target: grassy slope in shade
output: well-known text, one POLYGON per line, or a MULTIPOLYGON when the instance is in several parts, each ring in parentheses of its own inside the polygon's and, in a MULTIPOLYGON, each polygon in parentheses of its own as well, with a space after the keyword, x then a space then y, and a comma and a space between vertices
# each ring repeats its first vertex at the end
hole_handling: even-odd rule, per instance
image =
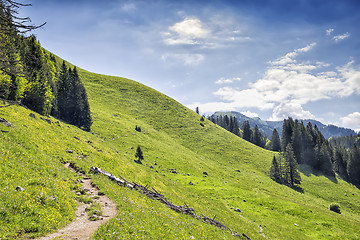
MULTIPOLYGON (((10 132, 1 133, 0 198, 0 224, 10 236, 15 236, 23 228, 17 219, 19 212, 12 201, 22 194, 28 194, 30 199, 26 212, 35 207, 47 210, 53 210, 56 221, 48 228, 26 233, 32 235, 42 234, 69 221, 72 217, 74 204, 74 194, 68 191, 77 178, 61 165, 60 161, 73 161, 86 170, 93 165, 132 181, 153 187, 176 205, 187 204, 195 209, 197 214, 213 217, 239 233, 245 233, 252 239, 264 239, 263 235, 271 239, 360 239, 360 190, 339 179, 331 179, 315 173, 305 166, 301 166, 303 182, 301 186, 304 194, 274 182, 267 175, 274 153, 259 148, 241 139, 206 120, 201 123, 200 116, 168 97, 143 85, 127 79, 94 74, 79 69, 80 76, 86 87, 94 120, 91 134, 61 123, 62 128, 28 116, 30 111, 17 106, 0 109, 0 116, 14 124, 10 129, 1 124, 2 129, 10 132), (47 198, 43 204, 36 201, 41 190, 43 194, 59 196, 58 207, 53 207, 47 198), (138 144, 142 148, 145 159, 142 166, 134 162, 134 155, 138 144), (332 213, 329 209, 330 203, 338 203, 343 214, 332 213), (24 179, 31 174, 42 183, 38 185, 24 179), (16 165, 16 172, 9 177, 3 174, 16 165), (17 185, 23 185, 26 191, 18 192, 14 190, 17 185), (34 163, 37 167, 30 167, 30 174, 23 170, 34 163), (142 133, 134 131, 136 125, 141 127, 142 133), (74 154, 65 153, 68 148, 74 149, 74 154), (178 174, 170 173, 169 169, 175 168, 178 174), (240 208, 242 213, 235 212, 233 208, 240 208), (66 217, 62 219, 56 212, 66 217), (209 176, 204 177, 204 170, 209 176), (3 225, 10 222, 14 225, 3 225)), ((233 239, 229 233, 184 215, 175 213, 157 201, 153 201, 136 192, 117 186, 101 176, 93 176, 94 180, 107 195, 118 203, 119 215, 100 228, 94 236, 95 239, 148 238, 188 239, 193 236, 197 239, 233 239)), ((36 220, 49 221, 42 215, 30 214, 25 218, 36 225, 36 220)))

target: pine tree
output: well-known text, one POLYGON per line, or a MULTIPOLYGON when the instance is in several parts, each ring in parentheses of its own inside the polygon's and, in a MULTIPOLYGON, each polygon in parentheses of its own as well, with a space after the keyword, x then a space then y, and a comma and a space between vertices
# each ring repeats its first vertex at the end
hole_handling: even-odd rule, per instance
POLYGON ((296 184, 300 184, 301 182, 301 178, 298 170, 298 166, 293 149, 290 143, 289 143, 285 150, 284 154, 283 152, 285 163, 284 170, 284 174, 285 182, 292 186, 293 186, 296 184))
POLYGON ((358 186, 360 186, 360 149, 354 144, 351 149, 350 152, 349 157, 349 161, 347 167, 347 169, 350 181, 354 184, 358 186))
POLYGON ((233 133, 238 136, 240 136, 240 132, 237 118, 235 117, 233 117, 233 124, 232 133, 233 133))
POLYGON ((288 144, 291 143, 291 138, 293 130, 293 126, 294 124, 293 119, 289 117, 286 121, 286 119, 284 119, 282 133, 281 143, 282 151, 285 151, 288 144))
POLYGON ((87 96, 86 91, 80 80, 76 67, 72 71, 71 68, 67 69, 65 62, 63 62, 57 84, 57 100, 56 98, 57 108, 54 114, 63 120, 75 125, 85 130, 86 131, 90 131, 92 120, 87 96))
POLYGON ((270 177, 275 181, 279 183, 283 182, 282 181, 282 177, 280 165, 277 160, 275 156, 275 154, 272 161, 272 164, 270 170, 270 177))
POLYGON ((140 163, 142 162, 140 161, 144 159, 142 150, 141 150, 140 146, 138 146, 136 151, 135 156, 137 158, 137 162, 140 163))
POLYGON ((244 121, 243 126, 243 139, 250 142, 252 134, 252 131, 250 125, 248 121, 244 121))
POLYGON ((333 165, 334 167, 334 171, 340 175, 344 180, 348 180, 348 176, 346 162, 347 156, 345 148, 337 145, 333 147, 333 157, 334 161, 333 165))
POLYGON ((261 134, 257 125, 256 124, 253 132, 252 140, 252 144, 253 143, 258 146, 263 147, 262 134, 261 134))
POLYGON ((281 149, 280 138, 277 130, 275 129, 274 129, 271 137, 271 141, 270 150, 273 151, 279 152, 281 149))
POLYGON ((302 156, 303 148, 302 143, 303 145, 301 130, 301 125, 303 125, 299 123, 298 120, 295 120, 291 138, 291 141, 294 152, 296 159, 299 164, 303 162, 302 156))

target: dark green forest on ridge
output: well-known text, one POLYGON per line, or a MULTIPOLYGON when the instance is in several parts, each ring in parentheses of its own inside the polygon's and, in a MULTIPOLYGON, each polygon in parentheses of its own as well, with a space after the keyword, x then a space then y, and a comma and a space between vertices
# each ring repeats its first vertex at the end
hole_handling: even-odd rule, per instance
POLYGON ((32 110, 44 115, 51 115, 82 128, 87 131, 90 131, 91 121, 90 109, 85 88, 81 82, 75 67, 72 69, 66 66, 64 61, 60 68, 53 55, 42 48, 34 35, 26 36, 29 31, 37 28, 37 26, 25 25, 23 19, 17 19, 17 9, 22 5, 9 1, 1 1, 0 24, 1 22, 0 37, 0 97, 7 100, 16 101, 21 103, 32 110))

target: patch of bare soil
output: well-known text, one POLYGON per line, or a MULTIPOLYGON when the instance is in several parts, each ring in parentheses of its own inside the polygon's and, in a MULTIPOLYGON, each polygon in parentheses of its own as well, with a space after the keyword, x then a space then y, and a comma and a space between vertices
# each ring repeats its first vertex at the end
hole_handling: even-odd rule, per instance
MULTIPOLYGON (((98 220, 94 221, 89 220, 88 213, 86 210, 86 208, 90 207, 90 204, 80 203, 76 212, 76 219, 64 228, 59 230, 56 232, 44 237, 37 239, 40 240, 61 239, 66 240, 85 240, 90 239, 93 234, 94 234, 98 227, 106 223, 110 219, 116 216, 117 212, 116 205, 111 199, 104 195, 98 195, 99 191, 97 187, 92 186, 91 179, 85 179, 80 181, 86 193, 86 196, 93 199, 94 203, 98 203, 101 205, 102 213, 98 220)), ((68 165, 65 166, 68 167, 68 165)))

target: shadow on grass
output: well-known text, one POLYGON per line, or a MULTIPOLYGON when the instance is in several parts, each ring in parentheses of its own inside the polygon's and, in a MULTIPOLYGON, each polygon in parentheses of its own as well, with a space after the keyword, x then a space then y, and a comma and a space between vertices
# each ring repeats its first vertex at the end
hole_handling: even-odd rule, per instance
POLYGON ((338 181, 335 174, 325 174, 320 171, 316 170, 312 167, 308 165, 304 164, 300 164, 302 165, 299 165, 299 171, 303 173, 305 176, 310 177, 312 175, 319 177, 317 176, 323 176, 327 178, 334 183, 338 184, 338 181))
POLYGON ((300 193, 304 194, 304 192, 303 188, 297 185, 291 186, 292 185, 288 185, 290 188, 300 193))

